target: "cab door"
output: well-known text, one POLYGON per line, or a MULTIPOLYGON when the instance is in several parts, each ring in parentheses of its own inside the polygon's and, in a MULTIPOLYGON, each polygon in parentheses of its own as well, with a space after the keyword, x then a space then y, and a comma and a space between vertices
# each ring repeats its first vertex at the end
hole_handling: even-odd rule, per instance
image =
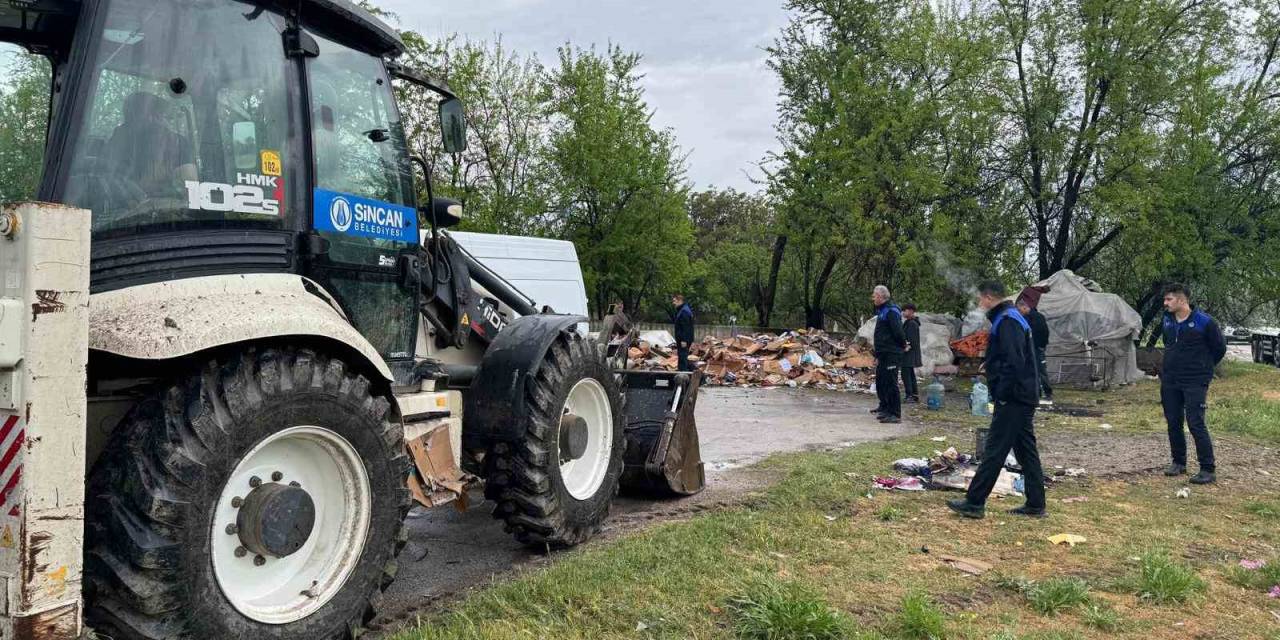
POLYGON ((314 172, 311 219, 313 232, 322 240, 310 263, 309 274, 336 297, 355 326, 377 347, 394 371, 403 372, 412 366, 418 319, 417 286, 405 286, 401 256, 415 256, 420 242, 411 168, 403 129, 392 95, 391 82, 381 59, 318 36, 319 55, 307 59, 310 125, 314 172))

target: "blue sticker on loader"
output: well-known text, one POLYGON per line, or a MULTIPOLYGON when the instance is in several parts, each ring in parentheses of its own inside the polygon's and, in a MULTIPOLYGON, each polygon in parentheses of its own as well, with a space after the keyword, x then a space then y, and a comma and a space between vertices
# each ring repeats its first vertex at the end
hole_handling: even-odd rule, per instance
POLYGON ((316 189, 314 193, 314 226, 316 230, 369 238, 415 244, 419 241, 416 209, 348 194, 316 189))

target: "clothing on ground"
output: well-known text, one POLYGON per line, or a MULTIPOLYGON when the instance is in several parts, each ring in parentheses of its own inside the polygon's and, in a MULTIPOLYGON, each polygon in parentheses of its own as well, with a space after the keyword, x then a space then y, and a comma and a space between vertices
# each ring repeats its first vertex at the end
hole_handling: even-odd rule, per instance
POLYGON ((966 498, 969 503, 975 505, 984 505, 995 485, 1008 455, 1012 451, 1023 470, 1026 505, 1033 509, 1045 509, 1045 498, 1044 475, 1038 451, 1033 422, 1036 407, 1014 402, 998 401, 996 406, 981 463, 970 483, 966 498))

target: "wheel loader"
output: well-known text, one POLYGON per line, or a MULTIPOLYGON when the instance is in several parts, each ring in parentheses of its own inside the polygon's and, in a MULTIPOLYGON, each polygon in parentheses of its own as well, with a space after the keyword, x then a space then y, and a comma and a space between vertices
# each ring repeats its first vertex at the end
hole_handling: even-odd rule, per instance
POLYGON ((540 550, 574 546, 597 533, 620 486, 644 494, 688 495, 704 484, 693 417, 699 374, 648 373, 623 369, 631 335, 612 320, 596 339, 580 331, 585 319, 540 305, 465 251, 447 232, 465 214, 457 203, 433 196, 425 161, 410 155, 392 85, 408 82, 438 95, 443 148, 453 154, 466 148, 463 102, 446 85, 398 63, 405 47, 395 31, 349 0, 6 0, 0 7, 0 39, 47 57, 53 70, 47 140, 37 201, 0 208, 0 604, 0 638, 72 638, 90 628, 111 639, 320 639, 358 637, 377 610, 381 593, 395 577, 409 509, 483 502, 517 539, 540 550))

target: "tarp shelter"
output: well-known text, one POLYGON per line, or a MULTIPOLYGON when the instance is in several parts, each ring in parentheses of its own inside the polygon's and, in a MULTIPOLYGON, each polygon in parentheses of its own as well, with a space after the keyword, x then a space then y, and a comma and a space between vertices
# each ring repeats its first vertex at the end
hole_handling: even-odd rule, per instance
MULTIPOLYGON (((960 321, 944 314, 920 313, 917 317, 921 322, 922 366, 916 373, 927 379, 932 373, 935 367, 950 365, 954 359, 949 342, 958 336, 960 321)), ((874 315, 860 327, 857 333, 858 338, 868 343, 872 343, 877 319, 874 315)))
POLYGON ((1046 352, 1050 383, 1093 387, 1133 383, 1143 376, 1137 366, 1135 341, 1139 335, 1142 324, 1141 316, 1118 295, 1103 292, 1097 284, 1068 270, 1063 270, 1036 284, 1050 287, 1050 291, 1042 295, 1037 309, 1045 316, 1050 330, 1050 340, 1046 352))

